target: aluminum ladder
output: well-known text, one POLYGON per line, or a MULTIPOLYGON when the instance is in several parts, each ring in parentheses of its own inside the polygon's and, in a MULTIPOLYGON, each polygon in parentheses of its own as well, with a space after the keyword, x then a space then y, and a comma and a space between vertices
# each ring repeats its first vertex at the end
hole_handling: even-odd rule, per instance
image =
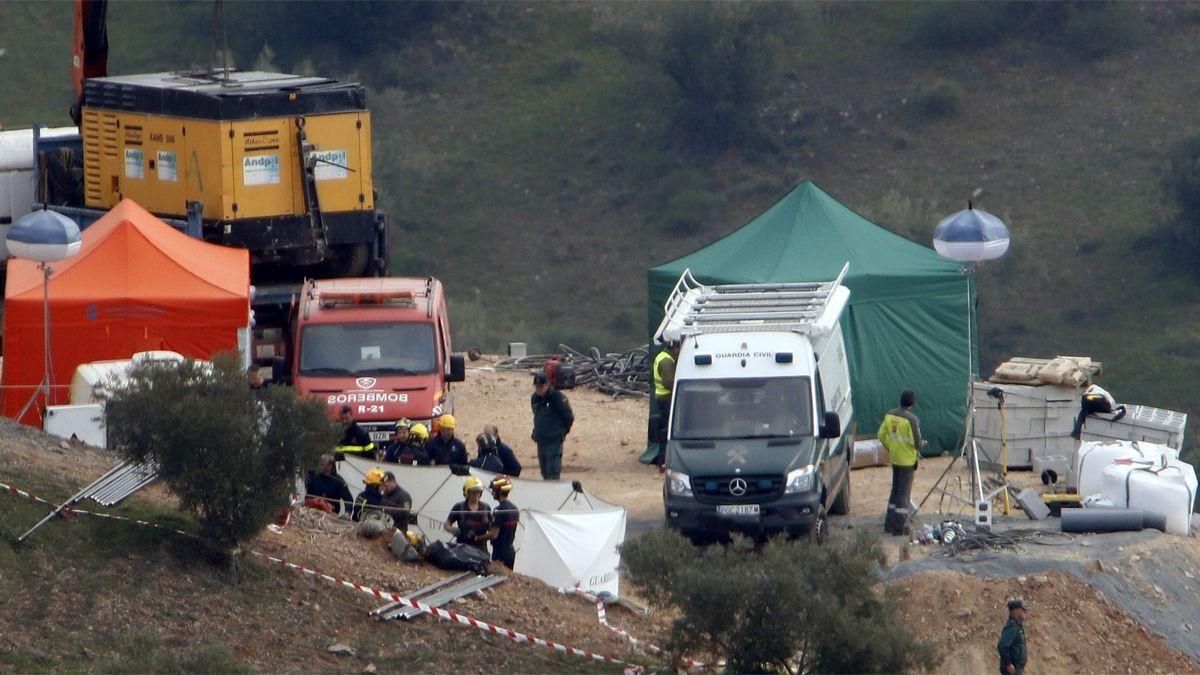
POLYGON ((821 282, 703 285, 696 281, 688 268, 684 271, 664 306, 664 319, 655 335, 660 341, 667 330, 675 327, 681 337, 708 333, 735 332, 753 328, 810 333, 825 312, 837 288, 841 286, 850 266, 847 261, 834 280, 821 282))

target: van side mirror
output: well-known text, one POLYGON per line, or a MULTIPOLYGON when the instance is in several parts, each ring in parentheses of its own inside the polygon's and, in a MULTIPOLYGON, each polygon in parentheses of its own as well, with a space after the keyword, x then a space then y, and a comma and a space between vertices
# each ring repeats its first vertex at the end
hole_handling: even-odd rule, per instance
POLYGON ((461 382, 465 380, 465 360, 463 354, 452 354, 449 361, 450 371, 447 377, 447 382, 461 382))
POLYGON ((826 411, 824 415, 819 431, 819 437, 827 439, 838 438, 841 434, 841 425, 838 413, 831 411, 826 411))
POLYGON ((271 379, 274 384, 287 385, 291 385, 291 379, 287 361, 283 356, 273 357, 271 364, 271 379))

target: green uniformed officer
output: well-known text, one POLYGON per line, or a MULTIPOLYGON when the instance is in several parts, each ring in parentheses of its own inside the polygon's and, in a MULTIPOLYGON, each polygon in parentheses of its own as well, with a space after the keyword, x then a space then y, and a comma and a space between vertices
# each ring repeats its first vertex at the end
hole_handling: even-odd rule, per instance
POLYGON ((1000 660, 999 667, 1001 675, 1021 675, 1027 662, 1027 653, 1023 623, 1025 617, 1026 607, 1022 599, 1013 599, 1008 601, 1009 618, 1002 630, 997 646, 1000 660))

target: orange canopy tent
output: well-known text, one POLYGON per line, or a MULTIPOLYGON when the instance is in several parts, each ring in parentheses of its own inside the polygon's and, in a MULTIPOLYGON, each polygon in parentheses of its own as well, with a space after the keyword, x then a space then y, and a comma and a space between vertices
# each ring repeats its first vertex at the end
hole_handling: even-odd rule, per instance
MULTIPOLYGON (((48 405, 68 403, 70 381, 77 365, 97 360, 130 358, 136 351, 171 350, 191 358, 208 359, 221 350, 239 350, 239 333, 247 341, 250 316, 250 267, 248 251, 205 243, 177 231, 127 198, 82 232, 82 246, 77 256, 52 263, 49 290, 52 379, 48 405)), ((3 323, 4 360, 0 383, 3 388, 3 415, 16 418, 44 378, 43 272, 35 261, 12 259, 8 260, 3 323)), ((19 422, 40 425, 42 411, 33 406, 19 422)))

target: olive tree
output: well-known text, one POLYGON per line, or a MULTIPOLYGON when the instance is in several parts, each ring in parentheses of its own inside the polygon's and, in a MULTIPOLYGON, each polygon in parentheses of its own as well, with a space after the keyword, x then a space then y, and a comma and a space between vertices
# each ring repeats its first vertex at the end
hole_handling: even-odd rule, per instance
POLYGON ((819 545, 807 540, 772 540, 758 547, 748 540, 736 536, 731 544, 698 549, 680 535, 670 531, 657 531, 625 544, 621 550, 628 578, 651 603, 678 610, 666 647, 677 662, 684 654, 713 663, 724 658, 729 672, 855 672, 859 673, 908 671, 936 666, 932 646, 916 641, 899 618, 899 608, 893 592, 876 584, 875 569, 884 560, 877 538, 864 533, 819 545))
POLYGON ((258 533, 287 505, 297 473, 316 464, 317 457, 335 444, 337 431, 318 401, 301 399, 289 388, 252 389, 233 355, 220 355, 213 363, 150 361, 134 364, 127 379, 106 393, 106 412, 111 444, 129 460, 157 464, 159 477, 178 498, 181 509, 197 513, 200 521, 200 535, 219 550, 231 552, 239 543, 258 533))

